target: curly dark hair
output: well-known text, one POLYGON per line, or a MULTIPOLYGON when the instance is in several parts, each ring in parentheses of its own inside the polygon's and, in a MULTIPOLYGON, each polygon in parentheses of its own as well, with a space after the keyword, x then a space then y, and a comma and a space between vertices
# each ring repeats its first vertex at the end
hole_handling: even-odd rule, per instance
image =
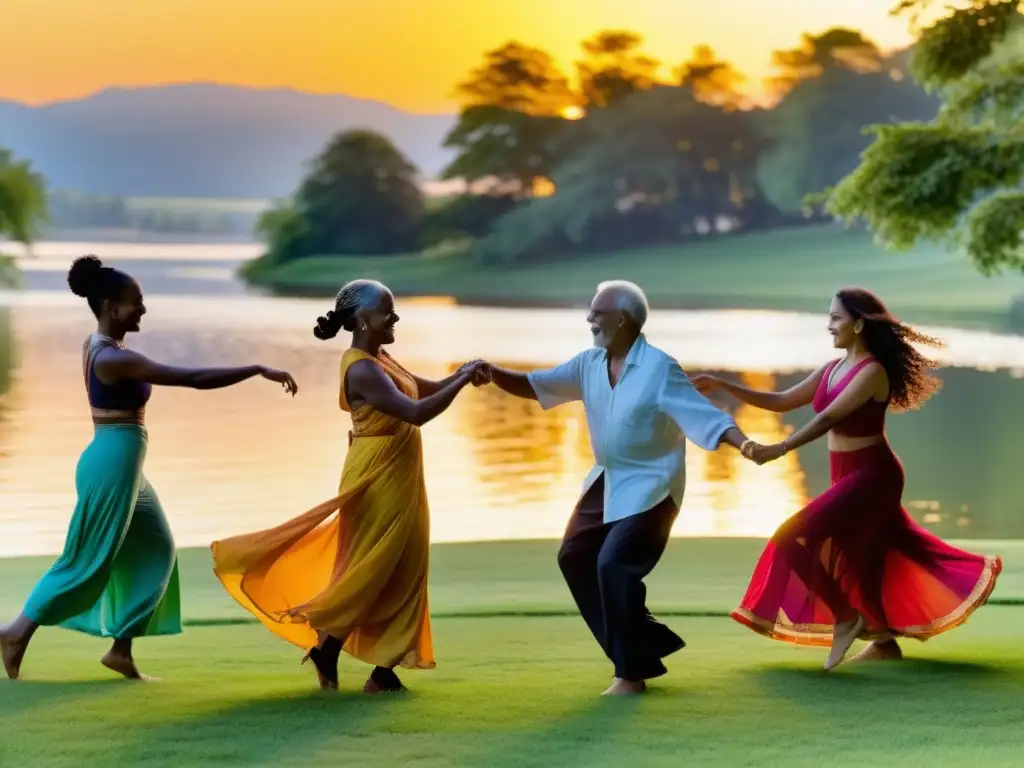
POLYGON ((76 259, 70 267, 67 277, 68 284, 73 294, 86 299, 91 310, 97 319, 101 316, 104 300, 118 300, 132 279, 128 274, 104 265, 96 255, 86 255, 76 259))
POLYGON ((928 372, 939 367, 938 362, 921 354, 913 345, 941 348, 945 345, 943 340, 924 334, 893 316, 879 298, 866 289, 852 287, 839 290, 836 297, 853 319, 864 321, 862 337, 869 352, 885 369, 889 381, 891 406, 896 410, 909 410, 918 408, 941 388, 941 382, 928 372))

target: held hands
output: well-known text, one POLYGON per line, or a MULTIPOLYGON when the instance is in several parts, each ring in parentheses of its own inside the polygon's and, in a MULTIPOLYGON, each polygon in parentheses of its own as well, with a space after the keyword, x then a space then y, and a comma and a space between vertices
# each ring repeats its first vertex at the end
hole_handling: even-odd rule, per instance
POLYGON ((483 361, 481 361, 481 365, 474 374, 473 381, 473 385, 476 387, 487 385, 492 382, 492 368, 491 364, 483 361))
POLYGON ((491 368, 490 364, 482 360, 477 359, 464 364, 457 370, 456 375, 463 376, 468 376, 468 382, 477 387, 484 385, 489 384, 491 380, 491 368))
POLYGON ((789 449, 785 442, 769 445, 763 445, 748 439, 741 447, 741 452, 744 457, 759 465, 775 460, 786 454, 789 449))
POLYGON ((290 394, 294 397, 298 390, 297 384, 292 375, 287 372, 260 366, 260 375, 264 378, 282 385, 286 393, 290 394))

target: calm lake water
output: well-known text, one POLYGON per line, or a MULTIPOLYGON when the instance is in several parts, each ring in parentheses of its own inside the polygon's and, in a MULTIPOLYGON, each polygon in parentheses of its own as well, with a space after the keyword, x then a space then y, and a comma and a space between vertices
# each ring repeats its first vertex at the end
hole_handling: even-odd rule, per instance
MULTIPOLYGON (((278 523, 334 495, 346 449, 349 420, 337 407, 338 364, 345 340, 316 341, 310 330, 330 302, 252 296, 232 277, 239 261, 255 253, 255 246, 44 244, 25 267, 27 291, 0 295, 0 556, 59 552, 74 501, 74 466, 92 431, 81 377, 80 348, 94 322, 85 304, 68 292, 63 277, 74 255, 96 252, 141 278, 149 307, 143 333, 130 339, 131 346, 169 364, 219 366, 260 362, 289 369, 300 382, 300 395, 292 400, 268 382, 256 381, 213 393, 160 388, 147 411, 151 442, 146 471, 168 511, 179 546, 189 546, 278 523)), ((1024 538, 1024 501, 1018 480, 1022 458, 1018 437, 1024 433, 1024 338, 930 328, 948 340, 943 391, 921 411, 890 418, 890 436, 908 471, 906 503, 912 514, 940 535, 961 538, 1024 538)), ((447 413, 423 429, 434 541, 559 537, 592 459, 582 408, 570 406, 548 412, 490 388, 466 389, 447 413)), ((448 302, 403 300, 394 354, 419 375, 441 378, 474 356, 525 369, 559 363, 590 343, 584 310, 515 310, 460 307, 448 302)), ((654 311, 648 330, 649 340, 676 355, 689 372, 715 371, 763 388, 787 386, 833 354, 822 317, 779 313, 654 311)), ((711 454, 689 445, 686 499, 674 533, 681 536, 765 536, 828 484, 827 455, 823 440, 759 468, 727 449, 711 454)), ((734 414, 744 431, 760 442, 775 442, 810 418, 809 411, 782 417, 741 406, 734 414)))

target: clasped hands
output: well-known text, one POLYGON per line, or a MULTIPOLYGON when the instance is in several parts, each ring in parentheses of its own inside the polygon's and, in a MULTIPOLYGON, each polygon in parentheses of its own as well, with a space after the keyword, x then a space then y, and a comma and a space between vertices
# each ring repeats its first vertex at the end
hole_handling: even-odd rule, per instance
POLYGON ((741 452, 744 457, 759 465, 778 459, 783 455, 788 452, 788 448, 784 442, 768 445, 763 445, 748 439, 741 445, 741 452))
MULTIPOLYGON (((759 465, 775 460, 788 453, 788 447, 785 442, 769 445, 763 445, 748 439, 741 445, 741 452, 744 457, 759 465)), ((490 384, 492 379, 492 369, 490 364, 480 359, 476 359, 462 365, 456 372, 457 376, 468 374, 473 385, 477 387, 490 384)))
POLYGON ((460 376, 466 374, 470 375, 470 382, 477 387, 490 384, 492 379, 491 370, 491 364, 483 360, 477 359, 461 365, 456 372, 456 376, 460 376))
MULTIPOLYGON (((759 465, 776 460, 789 451, 788 445, 784 442, 771 445, 763 445, 748 439, 741 446, 741 455, 759 465)), ((698 374, 690 378, 691 382, 698 391, 705 396, 722 389, 725 385, 722 380, 714 376, 706 374, 698 374)))

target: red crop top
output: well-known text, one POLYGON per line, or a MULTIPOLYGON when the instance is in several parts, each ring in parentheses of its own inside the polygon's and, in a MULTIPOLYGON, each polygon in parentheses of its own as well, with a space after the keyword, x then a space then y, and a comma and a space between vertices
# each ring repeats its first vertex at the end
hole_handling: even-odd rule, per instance
MULTIPOLYGON (((870 399, 835 425, 831 430, 838 435, 848 437, 869 437, 884 434, 885 416, 889 401, 878 401, 870 399)), ((867 358, 859 363, 846 373, 830 390, 829 381, 832 372, 840 360, 835 360, 825 369, 814 396, 812 406, 815 413, 819 413, 829 406, 863 367, 872 362, 877 362, 872 358, 867 358)))

